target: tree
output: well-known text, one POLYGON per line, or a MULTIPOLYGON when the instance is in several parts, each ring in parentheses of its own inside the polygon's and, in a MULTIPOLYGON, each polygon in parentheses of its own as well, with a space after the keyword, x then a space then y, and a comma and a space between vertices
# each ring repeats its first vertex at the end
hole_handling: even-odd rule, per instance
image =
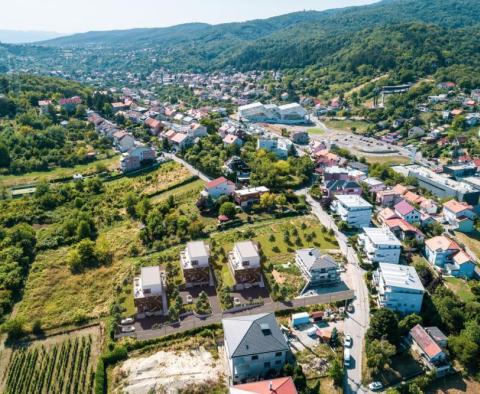
POLYGON ((8 335, 8 339, 11 340, 17 340, 24 336, 25 336, 26 333, 24 329, 23 322, 18 319, 10 319, 1 326, 1 332, 2 332, 8 335))
POLYGON ((174 322, 178 322, 179 320, 179 316, 180 312, 176 305, 177 304, 172 304, 168 310, 169 316, 170 321, 174 322))
POLYGON ((422 325, 423 321, 422 317, 416 314, 411 314, 403 318, 399 323, 399 328, 402 334, 403 335, 407 334, 410 330, 418 324, 422 325))
POLYGON ((331 334, 330 342, 330 346, 333 348, 334 348, 338 347, 339 343, 339 340, 338 331, 336 327, 334 327, 331 334))
POLYGON ((396 314, 390 310, 386 308, 381 308, 374 312, 371 319, 370 324, 370 328, 367 330, 366 337, 368 341, 379 340, 385 339, 390 342, 394 344, 398 343, 400 339, 400 334, 398 324, 398 319, 396 314))
POLYGON ((92 238, 92 233, 90 225, 87 221, 83 220, 81 221, 80 221, 77 227, 77 239, 80 240, 88 238, 92 238))
POLYGON ((334 383, 336 386, 340 386, 342 384, 344 376, 344 371, 340 362, 336 359, 334 359, 330 365, 328 372, 329 377, 333 379, 334 383))
POLYGON ((125 207, 127 212, 131 217, 135 217, 136 216, 136 212, 135 210, 138 199, 136 194, 132 192, 129 192, 125 197, 125 207))
POLYGON ((236 207, 233 203, 229 202, 224 202, 220 207, 219 211, 220 215, 224 215, 231 219, 232 219, 235 217, 236 213, 236 207))
POLYGON ((268 192, 263 194, 260 197, 260 207, 264 209, 271 209, 275 206, 276 202, 276 198, 274 194, 268 192))
POLYGON ((396 347, 389 342, 385 340, 375 340, 368 342, 366 348, 367 362, 367 366, 373 370, 374 374, 384 370, 387 364, 391 363, 391 357, 395 355, 396 351, 396 347))
POLYGON ((10 155, 8 149, 6 145, 0 142, 0 168, 8 168, 10 165, 10 160, 11 162, 10 155))

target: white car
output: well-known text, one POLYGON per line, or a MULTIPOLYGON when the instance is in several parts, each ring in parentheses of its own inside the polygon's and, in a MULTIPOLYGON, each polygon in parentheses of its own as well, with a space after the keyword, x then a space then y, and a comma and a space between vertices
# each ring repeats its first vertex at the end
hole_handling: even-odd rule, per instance
POLYGON ((191 295, 187 295, 186 298, 187 305, 188 304, 192 304, 193 302, 193 297, 191 295))
POLYGON ((134 323, 134 319, 132 318, 126 318, 121 320, 121 325, 132 325, 134 323))
POLYGON ((383 389, 383 384, 381 382, 375 381, 371 383, 370 383, 368 387, 371 391, 379 391, 383 389))
POLYGON ((236 297, 234 299, 234 305, 237 306, 241 304, 240 299, 236 297))
POLYGON ((350 335, 346 335, 344 339, 344 347, 348 348, 352 347, 353 342, 351 337, 350 335))
POLYGON ((121 330, 123 333, 127 333, 134 332, 135 330, 135 326, 131 325, 133 326, 125 326, 121 328, 121 330))

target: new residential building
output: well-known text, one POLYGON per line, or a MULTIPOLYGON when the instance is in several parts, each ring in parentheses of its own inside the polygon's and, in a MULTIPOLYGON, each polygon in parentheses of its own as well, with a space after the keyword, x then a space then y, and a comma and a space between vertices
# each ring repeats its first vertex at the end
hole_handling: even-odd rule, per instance
POLYGON ((459 202, 455 200, 451 200, 443 204, 444 209, 443 212, 444 219, 455 229, 466 233, 474 231, 474 220, 476 219, 476 215, 474 211, 472 206, 464 202, 459 202))
POLYGON ((235 384, 255 380, 263 379, 270 374, 280 371, 290 358, 290 350, 288 344, 284 335, 280 329, 273 313, 264 313, 255 315, 234 317, 223 319, 222 322, 224 332, 225 350, 229 368, 231 382, 235 384))
POLYGON ((340 217, 340 219, 352 227, 359 228, 367 227, 370 225, 373 206, 358 195, 336 195, 333 203, 332 208, 340 217))
POLYGON ((309 249, 305 249, 297 250, 295 258, 295 261, 307 283, 308 286, 315 287, 325 287, 337 285, 340 281, 340 272, 337 264, 331 256, 321 253, 319 249, 311 248, 309 249))
POLYGON ((368 261, 371 263, 385 263, 398 264, 399 262, 401 251, 401 243, 388 228, 363 228, 364 233, 359 235, 358 240, 359 246, 363 247, 365 253, 368 261))
POLYGON ((262 137, 257 140, 257 148, 258 150, 262 149, 275 154, 278 158, 283 159, 289 158, 288 157, 293 145, 291 141, 287 139, 283 138, 274 137, 270 138, 266 138, 262 137))
POLYGON ((257 247, 252 241, 235 242, 233 249, 228 256, 228 262, 230 270, 236 282, 236 288, 240 289, 255 285, 264 286, 263 280, 261 272, 260 257, 257 247))
POLYGON ((380 263, 378 270, 374 272, 373 280, 378 292, 378 303, 380 307, 384 307, 394 311, 397 311, 403 314, 419 313, 423 302, 424 288, 414 267, 395 264, 384 263, 380 263))
POLYGON ((145 317, 145 313, 152 313, 156 315, 168 315, 168 309, 165 282, 165 278, 162 274, 159 266, 152 266, 148 267, 142 267, 141 270, 140 276, 134 278, 134 304, 137 309, 137 318, 145 317))
POLYGON ((180 253, 180 257, 181 267, 185 281, 187 287, 192 287, 198 285, 213 285, 209 264, 209 253, 208 246, 202 241, 188 242, 185 250, 180 253))

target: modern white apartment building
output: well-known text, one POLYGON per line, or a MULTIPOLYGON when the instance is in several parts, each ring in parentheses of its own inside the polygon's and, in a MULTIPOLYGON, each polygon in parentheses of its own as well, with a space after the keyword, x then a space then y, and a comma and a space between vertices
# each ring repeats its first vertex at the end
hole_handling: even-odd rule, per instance
POLYGON ((378 270, 374 272, 373 280, 378 292, 378 303, 380 307, 384 307, 394 311, 397 311, 403 314, 419 313, 423 302, 424 288, 414 267, 395 264, 380 263, 378 270))
POLYGON ((359 246, 361 246, 365 252, 368 262, 373 263, 383 263, 398 264, 399 262, 401 251, 401 243, 388 228, 367 228, 369 227, 363 229, 364 233, 359 235, 358 240, 359 246))
POLYGON ((358 195, 336 195, 333 203, 332 208, 340 217, 342 221, 344 221, 352 227, 359 228, 367 227, 370 225, 372 214, 372 205, 358 195))
POLYGON ((298 103, 292 103, 280 106, 273 104, 267 104, 265 105, 259 102, 254 103, 239 107, 238 116, 240 120, 244 119, 253 122, 275 123, 294 124, 308 123, 307 111, 298 103))
POLYGON ((283 159, 287 158, 292 148, 292 143, 289 139, 274 137, 268 138, 262 137, 257 140, 257 150, 262 149, 275 154, 278 158, 283 159))
POLYGON ((181 267, 187 288, 197 285, 213 285, 213 281, 211 277, 209 262, 209 250, 207 245, 202 241, 188 242, 185 250, 180 253, 180 259, 181 267))

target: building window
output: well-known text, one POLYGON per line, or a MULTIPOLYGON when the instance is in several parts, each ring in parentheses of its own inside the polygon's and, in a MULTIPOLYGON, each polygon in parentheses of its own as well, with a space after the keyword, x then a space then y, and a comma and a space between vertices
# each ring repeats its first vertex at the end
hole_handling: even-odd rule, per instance
POLYGON ((197 266, 198 264, 198 260, 194 260, 191 262, 192 266, 197 266))
POLYGON ((283 362, 280 360, 276 360, 275 363, 277 365, 279 365, 283 362))
POLYGON ((271 363, 269 362, 265 362, 264 364, 264 368, 269 368, 271 365, 271 363))
POLYGON ((254 355, 250 358, 253 360, 258 360, 258 355, 254 355))
POLYGON ((275 355, 275 357, 281 357, 282 356, 282 352, 277 352, 275 355))

